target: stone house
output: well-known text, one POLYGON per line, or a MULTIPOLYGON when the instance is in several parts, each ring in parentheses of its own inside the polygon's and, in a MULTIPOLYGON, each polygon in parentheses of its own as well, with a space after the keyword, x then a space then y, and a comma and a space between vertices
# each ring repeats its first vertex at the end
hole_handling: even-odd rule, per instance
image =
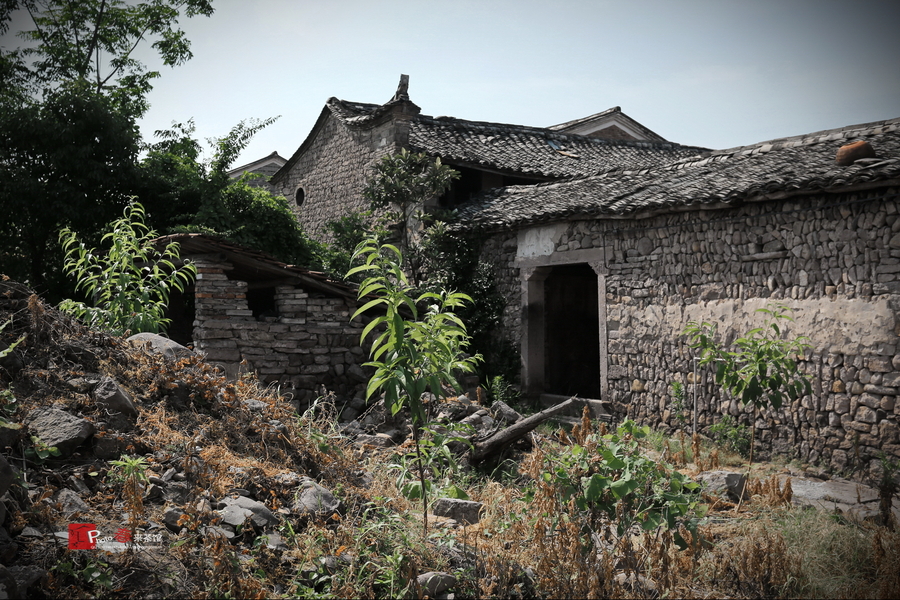
POLYGON ((666 141, 616 108, 552 127, 539 128, 426 116, 410 101, 405 77, 393 99, 380 106, 330 98, 308 138, 271 180, 294 203, 306 231, 321 238, 324 222, 365 206, 361 192, 370 168, 380 157, 404 148, 437 157, 463 174, 440 204, 458 209, 454 230, 478 235, 484 259, 495 267, 495 282, 507 301, 503 322, 505 334, 521 345, 523 392, 534 398, 570 395, 604 399, 619 414, 656 426, 680 426, 670 383, 684 383, 689 407, 696 397, 697 426, 703 431, 727 413, 748 424, 753 416, 716 387, 708 370, 698 369, 682 332, 689 321, 715 321, 728 341, 762 322, 756 310, 776 301, 793 309, 792 334, 809 336, 812 348, 801 365, 814 381, 814 394, 756 419, 762 446, 841 469, 877 469, 880 451, 900 459, 900 195, 900 119, 845 127, 724 150, 709 150, 666 141), (839 149, 855 141, 867 141, 869 152, 854 160, 835 162, 839 149))
POLYGON ((756 422, 763 446, 841 469, 878 469, 878 453, 900 458, 900 222, 900 118, 704 153, 648 167, 622 167, 577 180, 494 189, 460 209, 455 227, 484 238, 483 256, 496 267, 496 282, 507 299, 504 327, 521 344, 523 389, 532 396, 576 394, 608 400, 618 413, 655 426, 679 426, 670 382, 684 382, 689 407, 696 396, 698 426, 703 430, 728 413, 748 423, 752 415, 718 389, 709 369, 697 370, 682 331, 689 321, 714 321, 729 341, 763 321, 755 310, 773 302, 793 308, 792 334, 808 336, 811 348, 801 367, 812 377, 815 393, 779 410, 760 415, 756 422), (854 142, 854 149, 867 149, 858 160, 835 161, 840 149, 854 142))
POLYGON ((451 208, 459 206, 481 191, 505 186, 530 184, 591 175, 617 168, 647 167, 694 155, 703 149, 668 142, 626 115, 617 107, 580 120, 543 128, 427 116, 409 98, 407 76, 402 76, 396 95, 383 105, 354 102, 332 98, 328 100, 311 132, 285 165, 272 176, 270 184, 291 201, 304 231, 314 237, 325 240, 324 224, 352 212, 369 208, 361 193, 372 168, 381 157, 407 150, 437 157, 461 173, 449 192, 438 201, 442 207, 451 208))
POLYGON ((187 302, 174 296, 170 303, 172 323, 170 337, 180 343, 189 343, 233 378, 243 372, 255 372, 263 384, 276 384, 302 406, 316 399, 324 388, 345 400, 364 397, 368 376, 361 365, 368 360, 368 348, 360 346, 360 335, 367 321, 363 318, 349 319, 358 307, 356 287, 331 280, 321 273, 282 263, 262 253, 200 234, 173 234, 159 239, 160 243, 179 242, 182 258, 192 260, 197 268, 196 281, 184 292, 187 302))

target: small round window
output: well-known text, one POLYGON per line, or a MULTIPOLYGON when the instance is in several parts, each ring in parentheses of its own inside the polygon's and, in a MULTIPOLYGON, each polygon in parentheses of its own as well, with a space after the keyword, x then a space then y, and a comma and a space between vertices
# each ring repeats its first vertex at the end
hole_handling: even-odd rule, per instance
POLYGON ((298 207, 302 205, 305 199, 305 192, 302 187, 298 187, 295 193, 295 202, 298 207))

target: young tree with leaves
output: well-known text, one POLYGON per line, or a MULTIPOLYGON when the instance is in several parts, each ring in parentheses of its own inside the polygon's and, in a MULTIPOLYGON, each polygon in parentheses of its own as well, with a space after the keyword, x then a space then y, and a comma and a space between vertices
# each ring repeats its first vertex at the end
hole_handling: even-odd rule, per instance
POLYGON ((728 350, 718 339, 717 325, 706 322, 690 321, 682 334, 690 338, 689 347, 697 350, 700 358, 699 366, 713 365, 715 369, 715 381, 743 404, 753 406, 753 417, 749 462, 752 466, 757 411, 767 408, 779 409, 785 401, 793 401, 812 393, 809 377, 801 373, 797 361, 810 346, 807 337, 788 338, 783 326, 793 320, 786 305, 770 304, 756 311, 767 316, 763 327, 752 329, 733 342, 734 350, 728 350))

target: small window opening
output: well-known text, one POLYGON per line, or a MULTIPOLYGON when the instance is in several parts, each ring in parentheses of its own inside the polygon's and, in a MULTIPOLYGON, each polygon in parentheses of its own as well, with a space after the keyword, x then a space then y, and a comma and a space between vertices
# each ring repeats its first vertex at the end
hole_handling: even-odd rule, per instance
POLYGON ((298 207, 302 205, 305 199, 305 192, 302 187, 298 187, 295 193, 295 202, 298 207))
POLYGON ((275 298, 275 287, 267 287, 265 288, 251 289, 247 291, 246 296, 248 309, 252 311, 253 317, 258 321, 263 321, 278 318, 278 313, 275 298))

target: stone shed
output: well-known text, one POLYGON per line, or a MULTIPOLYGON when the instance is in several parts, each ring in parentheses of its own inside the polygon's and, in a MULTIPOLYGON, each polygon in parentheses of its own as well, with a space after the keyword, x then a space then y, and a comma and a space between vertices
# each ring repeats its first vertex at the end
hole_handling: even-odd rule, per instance
POLYGON ((503 326, 510 337, 521 342, 523 388, 532 396, 574 394, 611 401, 618 414, 655 426, 679 427, 671 382, 685 383, 688 406, 696 396, 701 432, 728 414, 748 424, 752 416, 715 386, 711 370, 699 369, 695 378, 694 357, 681 332, 691 320, 716 322, 729 340, 762 323, 757 309, 775 301, 793 309, 792 334, 809 336, 812 347, 801 367, 812 377, 815 393, 777 411, 761 415, 757 422, 763 447, 843 470, 878 469, 878 454, 900 457, 900 118, 704 153, 648 168, 619 168, 577 180, 505 188, 490 192, 460 210, 455 228, 484 238, 483 257, 495 266, 496 283, 508 301, 503 326), (856 143, 857 155, 837 163, 838 149, 856 143))
POLYGON ((262 383, 279 385, 283 393, 291 393, 301 406, 314 400, 325 389, 347 400, 364 396, 368 376, 361 365, 368 360, 368 349, 360 346, 360 335, 366 322, 361 318, 350 320, 357 307, 357 290, 353 286, 331 280, 321 273, 282 263, 262 253, 200 234, 177 234, 160 238, 161 242, 177 241, 181 247, 181 257, 193 261, 197 268, 196 281, 181 298, 172 298, 172 338, 182 343, 190 343, 211 362, 220 366, 232 377, 244 372, 255 372, 262 383))

